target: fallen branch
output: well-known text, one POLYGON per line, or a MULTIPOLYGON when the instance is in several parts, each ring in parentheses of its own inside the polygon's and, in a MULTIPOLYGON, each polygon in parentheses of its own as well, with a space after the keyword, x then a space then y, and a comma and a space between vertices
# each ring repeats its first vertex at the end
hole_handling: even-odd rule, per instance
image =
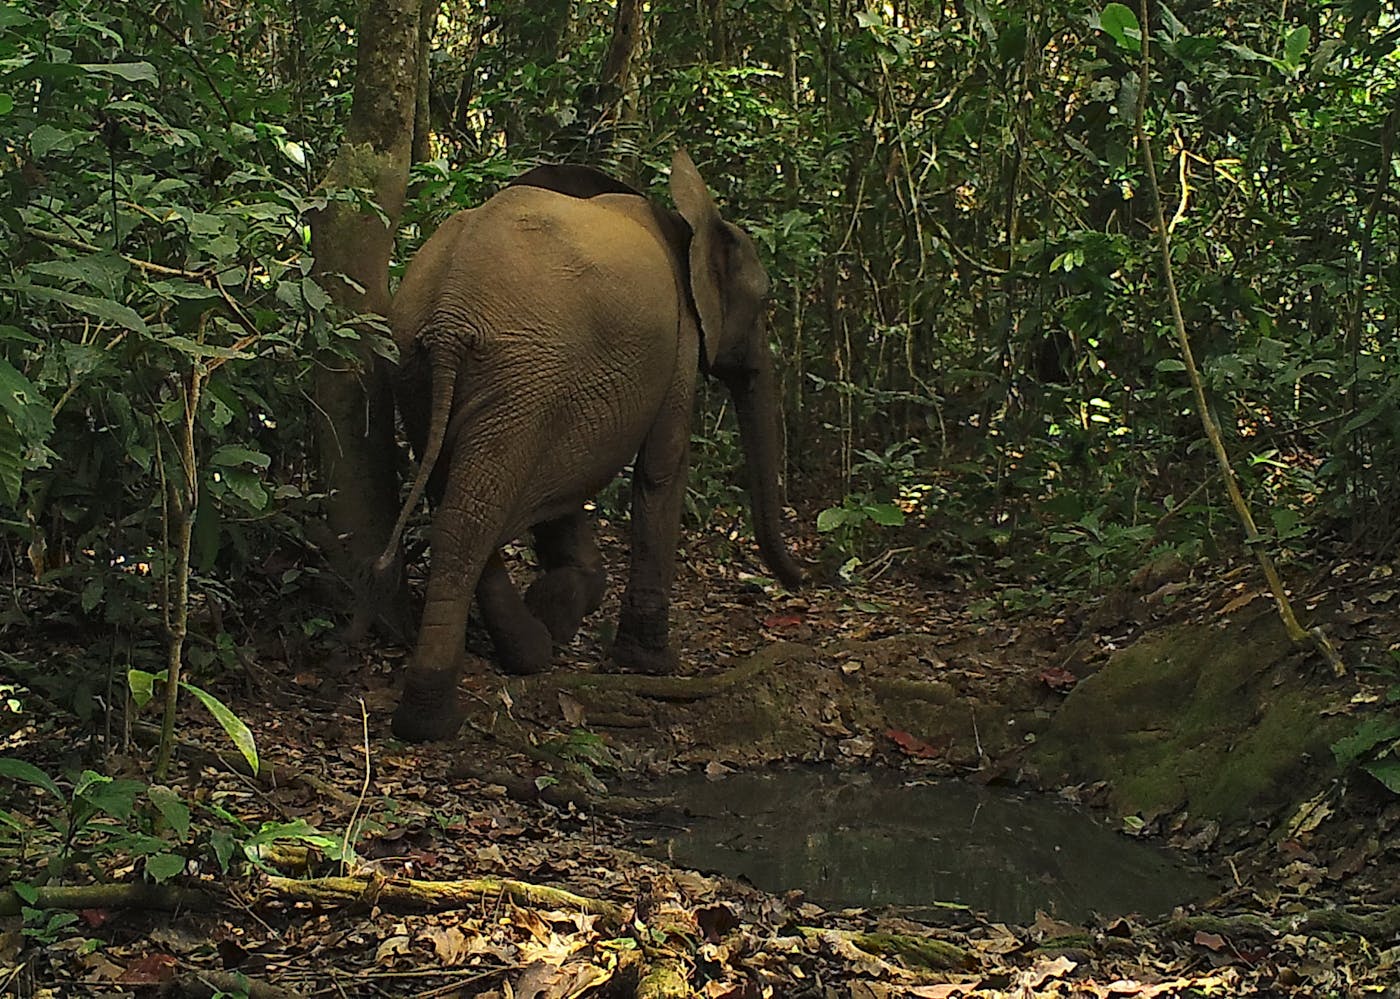
POLYGON ((519 904, 568 908, 601 916, 609 928, 621 928, 625 923, 624 909, 610 902, 584 897, 561 889, 508 879, 483 878, 439 882, 408 879, 388 879, 357 876, 300 880, 270 875, 265 883, 269 889, 289 899, 331 906, 359 903, 382 907, 398 906, 437 911, 466 908, 505 897, 519 904))
POLYGON ((778 665, 809 660, 815 654, 809 647, 795 643, 777 643, 752 655, 738 665, 719 673, 685 677, 636 674, 561 673, 525 678, 517 682, 523 685, 544 684, 560 689, 586 688, 605 691, 622 691, 659 700, 683 702, 700 700, 719 695, 746 684, 778 665))
POLYGON ((137 882, 117 884, 99 884, 80 886, 52 886, 38 887, 35 902, 27 902, 14 890, 0 892, 0 916, 16 916, 25 907, 43 910, 54 909, 84 909, 133 908, 168 911, 183 910, 210 911, 217 903, 210 894, 197 889, 137 882))

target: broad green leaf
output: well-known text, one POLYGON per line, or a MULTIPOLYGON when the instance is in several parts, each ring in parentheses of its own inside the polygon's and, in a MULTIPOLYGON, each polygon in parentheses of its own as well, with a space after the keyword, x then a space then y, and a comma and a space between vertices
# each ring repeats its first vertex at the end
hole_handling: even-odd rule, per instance
POLYGON ((30 443, 43 442, 53 430, 52 406, 25 375, 4 359, 0 357, 0 411, 9 415, 16 430, 30 443))
POLYGON ((141 782, 133 780, 105 780, 100 782, 95 782, 86 788, 82 796, 96 808, 117 819, 124 820, 130 817, 134 809, 136 800, 145 787, 141 782))
POLYGON ((1343 738, 1332 744, 1331 748, 1338 763, 1345 766, 1352 764, 1380 744, 1400 738, 1400 718, 1372 717, 1364 721, 1352 735, 1343 738))
POLYGON ((1392 756, 1385 759, 1365 765, 1363 768, 1382 783, 1393 793, 1400 795, 1400 759, 1392 756))
POLYGON ((230 492, 254 511, 262 511, 267 507, 268 495, 258 475, 240 468, 227 468, 222 471, 221 475, 230 492))
POLYGON ((1141 51, 1141 35, 1139 22, 1133 10, 1121 3, 1108 3, 1100 15, 1099 26, 1114 39, 1119 48, 1135 53, 1141 51))
POLYGON ((0 412, 0 500, 12 507, 18 506, 25 465, 23 455, 24 444, 7 414, 0 412))
POLYGON ((819 514, 817 520, 817 529, 822 533, 833 531, 847 522, 847 511, 840 507, 832 507, 822 510, 819 514))
POLYGON ((248 763, 254 776, 259 772, 259 759, 253 735, 247 725, 233 712, 213 695, 192 684, 182 683, 182 687, 194 695, 210 712, 233 742, 235 746, 248 763))
POLYGON ((231 445, 226 445, 217 449, 209 460, 213 464, 223 466, 236 466, 246 464, 259 468, 267 468, 270 464, 270 458, 265 454, 247 448, 231 445))
POLYGON ((160 785, 152 785, 147 790, 147 796, 179 838, 184 839, 188 834, 190 822, 190 812, 188 807, 173 789, 160 785))
POLYGON ((48 791, 60 800, 64 800, 65 796, 55 782, 38 768, 28 762, 8 757, 0 757, 0 775, 40 787, 48 791))
POLYGON ((144 707, 151 699, 154 693, 154 683, 159 682, 164 682, 166 678, 166 670, 155 674, 142 670, 133 668, 128 670, 127 678, 134 702, 138 708, 144 707))
POLYGON ((298 142, 280 137, 273 137, 279 150, 290 162, 299 167, 304 168, 307 164, 305 152, 302 146, 298 142))
POLYGON ((899 526, 904 524, 905 520, 904 513, 898 506, 891 504, 874 504, 864 508, 872 521, 883 526, 899 526))
POLYGON ((181 873, 185 867, 185 859, 179 856, 169 853, 160 853, 146 858, 145 865, 145 872, 158 883, 162 883, 181 873))
POLYGON ((883 25, 883 20, 882 16, 878 11, 870 10, 857 11, 855 15, 858 25, 863 28, 870 28, 883 25))
POLYGON ((96 64, 92 63, 76 64, 82 69, 89 73, 115 76, 130 82, 158 82, 155 66, 148 62, 142 61, 130 63, 96 64))
POLYGON ((12 112, 14 105, 13 97, 7 93, 0 93, 0 115, 7 115, 12 112))
POLYGON ((309 277, 301 279, 301 293, 308 307, 318 312, 326 310, 331 304, 330 295, 313 279, 309 277))
POLYGON ((105 587, 103 579, 99 576, 94 576, 84 587, 81 596, 81 605, 84 613, 89 613, 100 604, 104 595, 105 587))
POLYGON ((1289 32, 1285 39, 1285 62, 1295 68, 1301 64, 1302 58, 1309 46, 1311 38, 1310 28, 1306 25, 1302 25, 1289 32))
POLYGON ((23 285, 5 284, 0 286, 34 298, 54 301, 102 320, 142 334, 148 333, 145 322, 134 310, 120 303, 104 299, 81 295, 59 289, 35 285, 23 285))
POLYGON ((81 133, 60 129, 45 123, 37 126, 30 135, 30 148, 34 157, 42 158, 55 151, 64 152, 74 150, 83 137, 81 133))

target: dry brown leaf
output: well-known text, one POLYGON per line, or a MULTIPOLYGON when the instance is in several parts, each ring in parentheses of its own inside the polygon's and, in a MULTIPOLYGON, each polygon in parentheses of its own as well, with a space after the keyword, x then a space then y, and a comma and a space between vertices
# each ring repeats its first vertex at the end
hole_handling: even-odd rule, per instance
POLYGON ((375 957, 375 963, 388 963, 393 957, 410 953, 410 938, 406 935, 396 935, 387 938, 380 943, 376 950, 375 957))
POLYGON ((1050 979, 1063 977, 1076 968, 1078 964, 1062 955, 1051 960, 1040 960, 1028 970, 1021 973, 1018 979, 1021 988, 1033 990, 1038 988, 1050 979))
POLYGON ((466 936, 457 926, 431 927, 422 935, 432 943, 435 952, 444 966, 456 966, 464 961, 468 952, 468 941, 466 936))

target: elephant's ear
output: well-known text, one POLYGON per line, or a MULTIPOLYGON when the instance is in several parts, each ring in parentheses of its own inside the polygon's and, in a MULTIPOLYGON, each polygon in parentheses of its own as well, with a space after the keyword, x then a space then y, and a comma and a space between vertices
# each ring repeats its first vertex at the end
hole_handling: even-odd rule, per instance
POLYGON ((677 149, 673 159, 670 181, 672 197, 677 209, 693 231, 689 251, 690 284, 700 321, 707 365, 712 368, 725 349, 725 330, 722 285, 725 278, 728 234, 709 191, 690 157, 683 149, 677 149))

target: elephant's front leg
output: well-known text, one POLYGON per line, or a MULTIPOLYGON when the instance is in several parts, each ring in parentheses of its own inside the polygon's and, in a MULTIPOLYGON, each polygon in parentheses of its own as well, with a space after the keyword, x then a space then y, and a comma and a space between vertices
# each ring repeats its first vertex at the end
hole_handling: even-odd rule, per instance
MULTIPOLYGON (((679 658, 669 644, 669 603, 688 467, 689 421, 679 417, 649 436, 634 467, 631 521, 631 569, 621 608, 612 657, 621 668, 656 675, 675 671, 679 658)), ((689 413, 689 397, 684 412, 689 413)))
POLYGON ((584 618, 601 605, 606 589, 606 575, 590 522, 582 510, 542 523, 533 528, 535 552, 542 574, 531 586, 525 596, 525 603, 533 617, 544 624, 556 644, 568 643, 577 632, 584 618))

